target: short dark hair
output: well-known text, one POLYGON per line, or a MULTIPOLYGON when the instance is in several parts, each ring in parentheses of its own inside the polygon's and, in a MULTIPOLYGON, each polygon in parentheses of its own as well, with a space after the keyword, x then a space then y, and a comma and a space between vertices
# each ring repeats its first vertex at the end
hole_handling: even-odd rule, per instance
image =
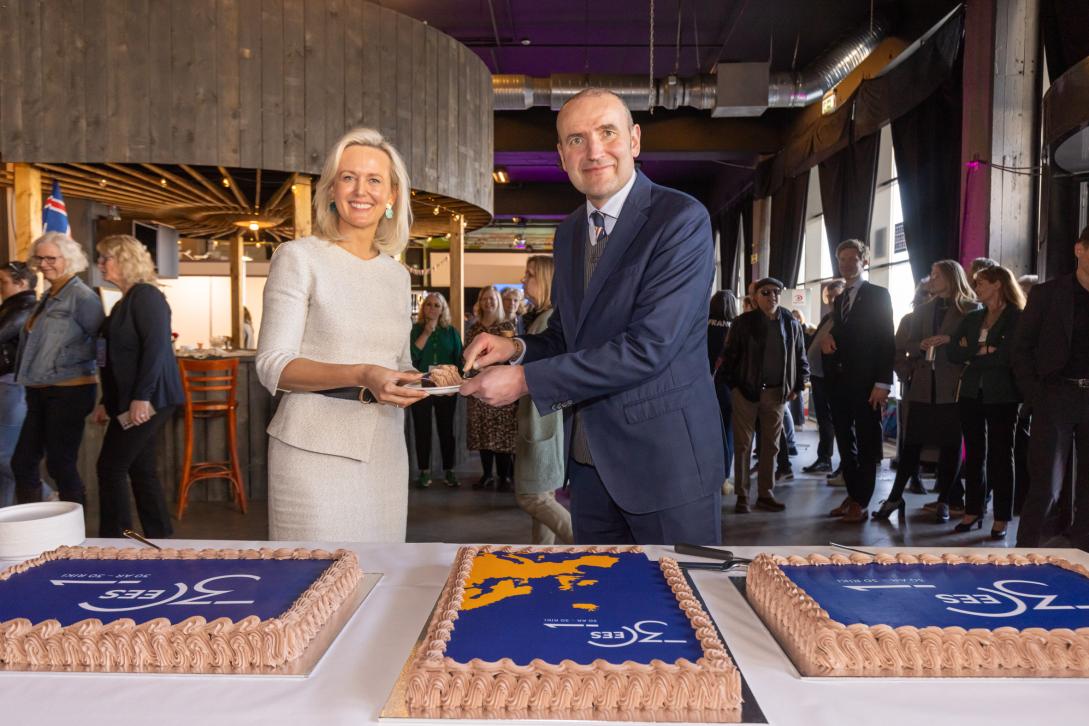
POLYGON ((34 290, 37 286, 38 278, 37 272, 30 268, 26 262, 20 261, 11 261, 1 268, 8 272, 13 282, 18 283, 25 283, 28 289, 34 290))
POLYGON ((1081 232, 1077 240, 1077 244, 1084 246, 1089 247, 1089 225, 1087 225, 1081 232))

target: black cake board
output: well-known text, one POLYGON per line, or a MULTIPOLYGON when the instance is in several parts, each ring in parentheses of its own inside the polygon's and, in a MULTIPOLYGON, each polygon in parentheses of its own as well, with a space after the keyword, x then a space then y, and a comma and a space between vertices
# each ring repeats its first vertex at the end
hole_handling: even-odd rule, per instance
POLYGON ((202 671, 182 671, 166 668, 112 669, 70 667, 10 665, 0 664, 0 673, 32 673, 51 676, 137 676, 201 678, 279 678, 306 679, 315 671, 323 657, 382 577, 382 573, 364 573, 361 581, 317 634, 300 657, 275 668, 257 668, 241 671, 209 668, 202 671))
MULTIPOLYGON (((394 726, 435 726, 439 724, 462 724, 479 723, 481 718, 464 719, 452 718, 428 718, 410 715, 405 700, 405 693, 410 667, 425 637, 428 626, 435 616, 438 603, 438 598, 407 659, 379 716, 379 721, 394 726)), ((767 720, 719 627, 712 617, 717 632, 741 677, 743 700, 740 718, 732 723, 747 724, 768 724, 767 720)), ((601 721, 589 721, 582 719, 549 718, 546 714, 539 717, 512 719, 498 715, 486 720, 507 721, 540 726, 554 726, 558 724, 603 723, 637 726, 651 726, 658 723, 694 723, 685 721, 672 721, 660 718, 644 721, 627 720, 601 721)), ((685 570, 686 580, 705 611, 709 612, 705 601, 690 574, 685 570)))
POLYGON ((731 577, 730 579, 740 596, 752 611, 770 637, 780 649, 791 666, 791 675, 803 681, 830 682, 841 682, 848 681, 871 682, 877 680, 893 683, 917 683, 921 681, 980 682, 1020 682, 1027 681, 1086 680, 1086 677, 1065 677, 1059 678, 1044 676, 993 676, 989 677, 975 676, 805 676, 791 657, 789 651, 766 624, 748 600, 745 577, 731 577))

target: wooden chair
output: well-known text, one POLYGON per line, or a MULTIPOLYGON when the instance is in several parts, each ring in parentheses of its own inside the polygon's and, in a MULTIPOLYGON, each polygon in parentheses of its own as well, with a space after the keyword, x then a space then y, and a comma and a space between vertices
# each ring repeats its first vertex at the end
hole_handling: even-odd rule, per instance
POLYGON ((183 472, 179 486, 177 516, 180 521, 184 513, 192 483, 207 479, 226 479, 231 482, 233 493, 242 513, 246 513, 247 505, 237 453, 237 408, 238 362, 237 358, 199 360, 180 357, 179 362, 185 399, 183 472), (194 442, 194 420, 215 418, 226 417, 227 431, 228 461, 192 461, 194 442))

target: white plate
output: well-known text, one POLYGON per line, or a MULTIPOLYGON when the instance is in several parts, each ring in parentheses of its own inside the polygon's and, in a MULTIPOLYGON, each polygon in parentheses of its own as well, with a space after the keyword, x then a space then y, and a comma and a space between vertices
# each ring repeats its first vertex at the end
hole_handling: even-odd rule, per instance
POLYGON ((406 388, 421 389, 430 395, 437 395, 444 396, 457 394, 460 390, 460 385, 429 387, 423 387, 419 382, 416 382, 405 385, 406 388))
POLYGON ((45 551, 64 545, 79 545, 85 538, 84 513, 81 505, 69 502, 41 502, 11 506, 0 509, 0 558, 31 558, 45 551))

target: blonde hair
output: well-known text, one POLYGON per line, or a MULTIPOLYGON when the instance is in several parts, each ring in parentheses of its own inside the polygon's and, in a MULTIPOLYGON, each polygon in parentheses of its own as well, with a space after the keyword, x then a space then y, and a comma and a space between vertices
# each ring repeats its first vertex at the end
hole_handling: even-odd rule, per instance
POLYGON ((153 284, 157 284, 157 275, 148 248, 137 239, 129 235, 120 234, 106 237, 96 245, 96 249, 100 254, 110 256, 116 261, 119 273, 124 281, 129 284, 133 284, 141 282, 153 284))
POLYGON ((419 308, 416 322, 420 324, 425 324, 427 320, 424 309, 424 307, 428 300, 434 298, 439 301, 442 309, 438 321, 438 327, 443 328, 448 327, 451 323, 451 315, 449 306, 444 296, 438 292, 430 292, 425 297, 419 308))
POLYGON ((542 292, 539 300, 534 300, 538 311, 542 311, 552 307, 551 292, 555 267, 554 259, 547 255, 534 255, 527 258, 526 266, 538 280, 538 285, 542 292))
POLYGON ((969 312, 973 309, 972 304, 977 302, 976 296, 969 283, 963 267, 955 260, 947 259, 934 262, 933 267, 939 269, 951 288, 951 297, 956 307, 962 314, 969 312))
POLYGON ((496 316, 496 322, 505 322, 507 319, 505 309, 502 301, 502 297, 497 288, 493 285, 489 285, 480 289, 473 307, 473 312, 478 320, 482 317, 481 302, 482 298, 487 294, 495 294, 497 303, 496 316))
POLYGON ((49 243, 57 247, 61 255, 65 260, 65 266, 64 275, 74 275, 86 270, 89 265, 87 257, 81 245, 66 234, 58 232, 48 232, 39 237, 32 243, 28 257, 28 266, 36 272, 40 271, 40 266, 35 260, 40 245, 49 243))
POLYGON ((338 225, 339 216, 333 202, 333 188, 344 151, 351 146, 367 146, 384 152, 390 160, 391 178, 390 182, 395 194, 392 219, 381 216, 375 233, 374 244, 376 249, 391 256, 397 256, 407 246, 412 218, 410 199, 410 182, 404 162, 394 147, 377 130, 360 127, 347 132, 331 149, 325 161, 321 175, 314 192, 314 205, 317 230, 324 239, 334 242, 342 239, 338 225))
POLYGON ((1023 310, 1026 302, 1026 297, 1019 282, 1008 268, 1000 266, 994 266, 981 269, 975 275, 976 279, 982 278, 993 284, 999 282, 1001 289, 1001 294, 1006 303, 1023 310))

